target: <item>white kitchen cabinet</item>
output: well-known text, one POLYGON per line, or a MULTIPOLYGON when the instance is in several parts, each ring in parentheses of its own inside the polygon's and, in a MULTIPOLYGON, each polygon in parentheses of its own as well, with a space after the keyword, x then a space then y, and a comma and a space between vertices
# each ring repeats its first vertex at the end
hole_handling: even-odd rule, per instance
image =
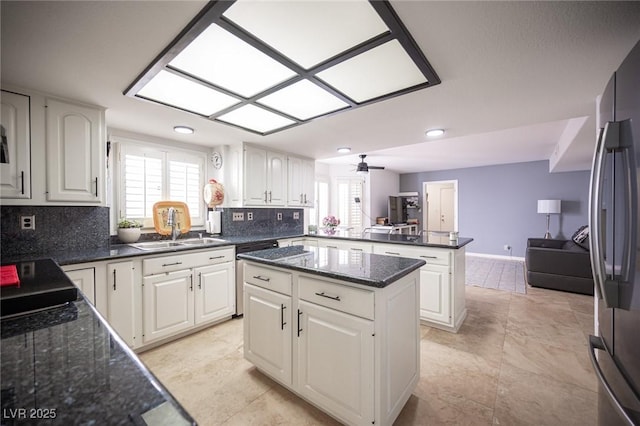
POLYGON ((298 305, 300 319, 299 323, 298 356, 298 388, 301 395, 346 420, 350 424, 370 423, 374 416, 374 322, 301 300, 298 305))
POLYGON ((281 247, 293 246, 294 245, 313 246, 318 247, 317 239, 311 238, 302 237, 300 238, 291 238, 278 240, 278 246, 281 247))
POLYGON ((65 273, 71 280, 80 290, 87 300, 89 300, 95 306, 95 268, 86 268, 84 269, 65 270, 65 273))
POLYGON ((197 268, 194 269, 194 278, 197 282, 195 293, 195 325, 202 324, 230 316, 235 313, 235 262, 224 262, 226 263, 197 268))
POLYGON ((244 204, 261 206, 265 205, 272 206, 285 206, 287 174, 286 175, 285 155, 280 153, 272 152, 247 145, 244 149, 244 204))
POLYGON ((103 204, 105 199, 105 147, 106 143, 105 134, 105 115, 104 110, 100 108, 73 103, 52 98, 45 98, 46 115, 47 197, 48 201, 78 202, 96 204, 103 204))
POLYGON ((358 241, 343 239, 318 238, 317 241, 319 247, 324 247, 344 250, 348 250, 352 252, 358 252, 373 253, 373 244, 369 242, 358 241))
POLYGON ((2 144, 0 148, 2 152, 2 158, 0 162, 0 198, 25 199, 31 198, 31 135, 30 112, 30 97, 25 95, 2 90, 1 95, 1 112, 0 123, 2 127, 2 144))
POLYGON ((235 312, 235 249, 230 247, 194 252, 177 252, 170 256, 165 255, 146 258, 142 261, 143 276, 143 306, 143 343, 146 344, 173 336, 196 327, 231 317, 235 312))
POLYGON ((135 347, 137 343, 136 338, 136 321, 135 317, 138 312, 136 308, 139 299, 136 296, 136 273, 133 261, 122 261, 124 262, 111 263, 107 264, 107 284, 108 288, 107 301, 108 309, 107 319, 109 323, 123 340, 131 347, 135 347))
POLYGON ((287 160, 288 174, 287 205, 295 207, 313 207, 314 203, 314 193, 315 163, 311 160, 305 159, 300 157, 288 156, 287 160))
POLYGON ((427 262, 420 270, 420 319, 425 324, 448 331, 457 332, 465 319, 467 314, 465 292, 465 248, 453 249, 413 246, 405 246, 398 244, 384 244, 374 243, 373 248, 373 253, 394 256, 398 256, 421 259, 427 262))
POLYGON ((391 425, 410 396, 419 378, 418 271, 414 272, 383 288, 376 288, 246 261, 244 265, 245 273, 244 353, 246 358, 266 374, 345 424, 364 425, 391 425))
POLYGON ((276 380, 285 385, 292 386, 292 311, 291 296, 263 288, 244 282, 244 338, 243 345, 245 358, 276 380))
POLYGON ((167 337, 192 327, 194 323, 194 306, 193 273, 191 269, 187 269, 155 275, 143 277, 143 343, 145 343, 167 337))

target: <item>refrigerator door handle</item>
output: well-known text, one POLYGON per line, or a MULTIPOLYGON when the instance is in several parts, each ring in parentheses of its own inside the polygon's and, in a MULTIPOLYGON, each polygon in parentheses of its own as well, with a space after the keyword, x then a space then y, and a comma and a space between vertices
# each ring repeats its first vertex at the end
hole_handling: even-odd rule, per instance
POLYGON ((627 410, 622 405, 615 394, 604 376, 597 359, 595 355, 595 349, 606 351, 606 350, 603 340, 599 337, 591 335, 589 337, 589 353, 590 359, 597 377, 612 405, 629 426, 635 426, 634 422, 627 410))
POLYGON ((624 181, 625 188, 624 195, 625 222, 624 227, 626 231, 624 234, 624 251, 622 255, 622 266, 620 278, 625 283, 630 282, 632 278, 632 269, 636 263, 634 246, 637 244, 637 224, 634 218, 638 213, 637 187, 636 160, 634 149, 634 144, 630 120, 621 121, 620 134, 620 144, 622 151, 623 170, 625 174, 624 181))
POLYGON ((605 278, 602 251, 601 208, 602 201, 601 200, 603 189, 603 174, 605 151, 604 137, 605 129, 601 128, 599 132, 596 148, 593 161, 590 186, 589 223, 591 236, 590 241, 591 243, 590 252, 592 271, 596 293, 599 298, 604 300, 606 305, 608 306, 603 287, 605 278))

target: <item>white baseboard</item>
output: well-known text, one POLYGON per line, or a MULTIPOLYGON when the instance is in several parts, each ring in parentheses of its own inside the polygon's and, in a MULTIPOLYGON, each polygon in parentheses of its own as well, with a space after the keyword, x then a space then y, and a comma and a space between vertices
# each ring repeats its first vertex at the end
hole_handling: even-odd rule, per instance
POLYGON ((499 255, 480 253, 466 252, 466 255, 471 256, 477 257, 490 258, 504 260, 520 261, 524 262, 526 258, 522 257, 509 256, 503 255, 499 255))

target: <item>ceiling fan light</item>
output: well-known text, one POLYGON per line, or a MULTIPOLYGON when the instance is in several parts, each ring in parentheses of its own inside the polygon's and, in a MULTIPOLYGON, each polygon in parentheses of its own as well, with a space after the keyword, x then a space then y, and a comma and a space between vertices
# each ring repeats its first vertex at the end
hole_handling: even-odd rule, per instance
POLYGON ((429 137, 436 137, 441 136, 446 132, 442 129, 431 129, 426 132, 426 136, 429 137))
POLYGON ((368 166, 366 163, 362 162, 357 165, 356 172, 358 174, 364 174, 368 173, 368 166))

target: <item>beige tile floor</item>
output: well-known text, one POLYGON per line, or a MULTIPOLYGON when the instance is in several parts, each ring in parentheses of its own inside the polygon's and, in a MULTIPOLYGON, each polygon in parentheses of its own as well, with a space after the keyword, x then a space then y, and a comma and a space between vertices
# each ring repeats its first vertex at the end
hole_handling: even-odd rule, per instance
MULTIPOLYGON (((593 327, 592 297, 529 287, 526 295, 476 287, 466 287, 468 316, 457 335, 422 325, 421 354, 421 378, 416 389, 395 424, 406 425, 594 425, 596 416, 596 380, 588 358, 586 340, 593 327)), ((333 425, 338 423, 260 373, 242 357, 242 319, 223 323, 182 339, 140 354, 143 361, 201 425, 333 425)))

